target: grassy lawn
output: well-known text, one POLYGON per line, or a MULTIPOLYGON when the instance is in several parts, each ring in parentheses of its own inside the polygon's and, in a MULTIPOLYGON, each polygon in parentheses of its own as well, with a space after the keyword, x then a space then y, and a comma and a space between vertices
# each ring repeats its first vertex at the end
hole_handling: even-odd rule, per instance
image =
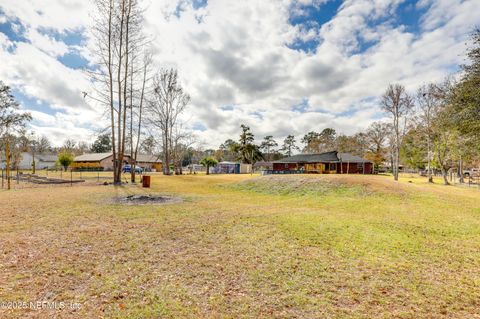
POLYGON ((279 176, 221 175, 169 176, 154 175, 152 188, 147 190, 131 185, 120 187, 93 185, 26 188, 0 192, 0 301, 51 301, 80 303, 81 309, 41 310, 0 308, 0 318, 155 318, 199 317, 232 318, 246 317, 307 318, 480 318, 480 189, 425 184, 425 180, 405 175, 398 184, 384 176, 279 176), (114 204, 113 198, 144 192, 180 196, 184 201, 176 204, 132 206, 114 204))

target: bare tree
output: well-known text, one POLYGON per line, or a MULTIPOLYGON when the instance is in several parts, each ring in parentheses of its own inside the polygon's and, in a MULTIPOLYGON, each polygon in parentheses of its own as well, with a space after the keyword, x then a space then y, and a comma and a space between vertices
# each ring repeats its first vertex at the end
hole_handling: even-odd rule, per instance
POLYGON ((153 93, 153 98, 148 104, 148 108, 150 124, 160 131, 162 139, 163 157, 163 174, 170 175, 170 168, 174 129, 178 124, 180 114, 184 111, 190 100, 189 94, 185 93, 178 80, 178 72, 174 69, 162 69, 154 76, 153 81, 154 88, 153 93))
POLYGON ((141 72, 139 81, 134 80, 135 75, 134 68, 134 61, 132 60, 131 68, 132 68, 130 75, 131 76, 130 85, 130 132, 129 136, 130 146, 130 156, 132 160, 131 177, 131 182, 136 183, 136 163, 139 149, 142 130, 144 107, 146 99, 146 93, 148 90, 147 86, 150 80, 149 74, 152 58, 149 53, 145 53, 143 59, 141 72), (135 88, 133 84, 137 82, 140 83, 140 88, 135 88))
POLYGON ((24 127, 26 122, 32 119, 31 115, 28 113, 23 113, 19 112, 19 105, 10 91, 10 87, 6 86, 0 80, 0 138, 4 141, 6 163, 7 181, 7 189, 11 189, 10 175, 11 163, 10 165, 11 156, 10 152, 11 142, 14 137, 12 133, 24 127))
MULTIPOLYGON (((91 53, 97 58, 98 69, 88 71, 95 86, 96 97, 92 98, 96 101, 107 107, 110 119, 113 159, 114 181, 115 185, 121 183, 121 174, 127 139, 127 123, 130 119, 128 109, 132 107, 132 100, 131 95, 134 93, 130 82, 136 80, 132 73, 137 73, 142 64, 133 64, 134 56, 146 46, 147 42, 142 33, 142 14, 138 0, 95 0, 97 11, 95 25, 92 29, 93 37, 96 42, 95 50, 91 53)), ((84 93, 85 98, 88 93, 84 93)))
POLYGON ((418 89, 416 98, 417 102, 417 114, 416 121, 426 139, 427 151, 427 172, 428 182, 433 183, 432 164, 431 166, 432 159, 434 138, 435 136, 434 125, 434 121, 437 116, 441 106, 443 103, 443 98, 438 86, 432 83, 427 85, 424 85, 418 89))
POLYGON ((407 128, 408 120, 408 116, 413 106, 413 100, 407 92, 406 93, 405 87, 399 84, 390 84, 387 89, 382 98, 381 106, 384 111, 390 114, 392 121, 393 139, 392 152, 393 166, 392 168, 395 181, 398 181, 400 147, 407 128))
POLYGON ((41 136, 41 137, 37 139, 36 148, 38 153, 45 153, 51 151, 52 147, 50 140, 45 136, 41 136))
POLYGON ((373 122, 368 128, 365 134, 366 135, 367 147, 366 157, 373 162, 377 169, 380 164, 385 161, 386 157, 386 150, 385 145, 387 141, 388 137, 391 133, 391 125, 387 123, 381 122, 373 122))

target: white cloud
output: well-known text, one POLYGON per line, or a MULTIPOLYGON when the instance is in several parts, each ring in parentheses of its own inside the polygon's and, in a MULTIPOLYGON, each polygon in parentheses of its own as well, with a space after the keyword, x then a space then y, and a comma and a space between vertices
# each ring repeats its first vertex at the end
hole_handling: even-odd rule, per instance
MULTIPOLYGON (((312 5, 322 8, 323 0, 245 0, 241 1, 209 0, 207 6, 196 10, 186 0, 182 0, 180 16, 175 15, 178 2, 168 0, 146 1, 145 21, 147 33, 154 37, 154 57, 158 66, 178 66, 185 87, 192 97, 189 114, 184 115, 191 125, 199 123, 208 129, 197 133, 209 146, 215 147, 227 138, 237 137, 240 123, 249 124, 258 138, 271 134, 280 140, 290 133, 299 136, 306 132, 332 126, 341 132, 352 133, 365 127, 376 118, 381 117, 375 100, 390 82, 400 82, 412 90, 424 82, 441 80, 454 66, 463 62, 465 43, 472 28, 480 23, 480 3, 475 0, 423 0, 416 5, 427 10, 420 22, 420 34, 409 33, 405 27, 396 25, 395 11, 402 0, 345 0, 334 18, 322 26, 294 26, 289 23, 289 17, 306 15, 305 6, 312 5), (306 53, 288 48, 294 41, 314 39, 320 42, 315 53, 306 53), (296 112, 293 107, 306 99, 309 103, 305 113, 296 112), (222 110, 225 105, 233 106, 232 110, 222 110)), ((29 96, 49 102, 56 113, 47 117, 37 114, 42 127, 53 135, 70 130, 77 136, 88 136, 92 118, 101 119, 101 110, 90 110, 78 92, 89 85, 83 74, 62 65, 54 58, 73 50, 79 51, 85 58, 90 57, 85 47, 67 45, 38 31, 41 27, 62 32, 82 29, 89 25, 88 11, 92 3, 78 0, 64 1, 23 1, 3 0, 1 7, 9 17, 16 17, 27 29, 26 35, 32 43, 17 43, 17 47, 12 53, 10 41, 0 34, 1 60, 7 61, 0 71, 0 77, 11 81, 29 96)))
POLYGON ((32 45, 46 53, 54 57, 62 56, 69 52, 69 48, 64 42, 55 40, 53 37, 46 35, 48 34, 43 34, 32 28, 29 28, 25 36, 31 41, 32 45))

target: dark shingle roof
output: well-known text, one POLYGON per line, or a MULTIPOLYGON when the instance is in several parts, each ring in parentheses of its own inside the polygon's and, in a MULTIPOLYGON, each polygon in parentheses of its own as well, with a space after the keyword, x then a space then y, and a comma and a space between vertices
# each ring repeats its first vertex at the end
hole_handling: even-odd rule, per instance
POLYGON ((37 158, 39 158, 39 160, 46 162, 56 162, 58 158, 58 155, 52 154, 36 154, 37 158))
POLYGON ((146 163, 162 163, 162 160, 159 159, 159 156, 143 154, 137 154, 137 162, 146 163))
POLYGON ((322 163, 331 162, 340 162, 363 163, 371 162, 358 156, 347 153, 338 153, 335 151, 330 152, 323 153, 317 154, 301 154, 295 155, 278 160, 273 163, 317 163, 324 162, 322 163))
POLYGON ((370 161, 364 159, 358 156, 348 153, 338 153, 337 156, 342 162, 362 163, 369 163, 370 161))
POLYGON ((333 151, 332 152, 328 152, 319 154, 301 154, 295 155, 288 157, 275 161, 275 163, 307 163, 330 162, 337 162, 339 161, 336 154, 337 152, 333 151))

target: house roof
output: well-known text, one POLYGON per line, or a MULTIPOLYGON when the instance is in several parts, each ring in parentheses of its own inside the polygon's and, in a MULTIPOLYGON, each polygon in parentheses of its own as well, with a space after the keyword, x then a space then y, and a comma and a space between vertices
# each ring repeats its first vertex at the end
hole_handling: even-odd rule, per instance
MULTIPOLYGON (((113 153, 110 152, 106 153, 93 153, 80 155, 76 157, 75 157, 74 161, 77 162, 95 162, 100 161, 112 155, 112 154, 113 153)), ((146 163, 159 163, 163 162, 157 158, 159 157, 154 155, 138 154, 137 157, 137 162, 146 163)), ((130 157, 130 155, 126 154, 125 153, 124 157, 130 157)))
POLYGON ((330 151, 332 152, 328 152, 317 154, 300 154, 281 159, 273 162, 276 163, 311 163, 330 162, 334 163, 335 162, 341 162, 364 163, 371 162, 358 156, 347 153, 339 153, 335 151, 330 151))
POLYGON ((253 166, 257 168, 258 167, 271 167, 273 166, 273 162, 259 161, 261 162, 255 162, 253 166))
POLYGON ((307 163, 330 162, 338 162, 339 160, 336 154, 338 152, 332 151, 334 152, 329 152, 317 154, 300 154, 287 157, 273 162, 276 163, 307 163))
POLYGON ((341 162, 363 163, 367 163, 371 162, 360 157, 349 153, 338 153, 337 156, 341 162))
POLYGON ((93 153, 80 155, 76 157, 75 157, 74 161, 77 162, 93 162, 100 161, 112 155, 111 151, 107 153, 93 153))
POLYGON ((58 156, 54 154, 36 154, 36 157, 42 161, 47 162, 56 162, 58 158, 58 156))
POLYGON ((142 154, 138 154, 137 157, 137 162, 146 163, 162 163, 158 156, 154 155, 142 154))

